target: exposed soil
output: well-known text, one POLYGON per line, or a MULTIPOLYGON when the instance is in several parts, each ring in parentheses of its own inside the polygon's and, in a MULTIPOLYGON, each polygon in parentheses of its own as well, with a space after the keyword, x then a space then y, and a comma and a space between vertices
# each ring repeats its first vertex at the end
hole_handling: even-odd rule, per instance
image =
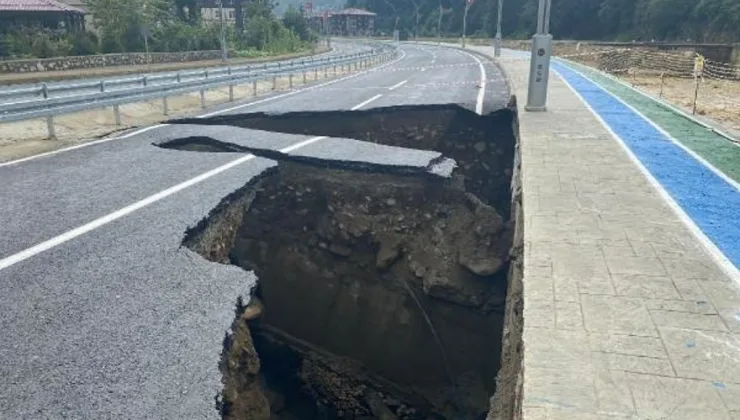
MULTIPOLYGON (((699 117, 707 117, 709 123, 719 129, 724 129, 736 138, 740 138, 740 81, 708 78, 701 81, 697 101, 697 113, 699 117)), ((668 62, 664 63, 657 61, 660 55, 655 55, 650 63, 651 69, 642 68, 617 74, 622 80, 655 96, 660 96, 668 102, 690 113, 692 112, 695 89, 694 79, 690 77, 661 77, 662 72, 670 73, 673 68, 668 62)), ((600 58, 623 48, 583 44, 573 43, 554 43, 553 48, 553 55, 567 58, 592 67, 603 69, 600 58)), ((531 45, 526 41, 513 41, 508 43, 509 48, 527 50, 531 45)), ((689 52, 688 63, 684 63, 682 72, 690 75, 692 70, 692 56, 689 52)))
POLYGON ((185 119, 170 121, 170 123, 224 125, 286 133, 356 139, 385 145, 437 151, 458 162, 458 173, 463 176, 466 189, 486 203, 494 205, 502 216, 508 220, 510 215, 511 182, 514 145, 512 130, 514 123, 514 113, 508 110, 498 111, 484 118, 459 106, 443 105, 425 106, 404 106, 355 111, 300 112, 277 114, 254 113, 250 114, 234 114, 204 119, 185 119))
MULTIPOLYGON (((511 219, 512 177, 515 170, 515 112, 509 109, 481 117, 456 107, 409 107, 350 113, 292 114, 269 116, 261 114, 194 120, 187 123, 228 124, 310 134, 357 138, 397 146, 435 146, 454 155, 459 167, 451 172, 445 158, 434 159, 427 166, 405 167, 294 156, 201 138, 182 139, 162 146, 182 150, 213 152, 246 151, 278 160, 278 164, 223 200, 210 216, 187 232, 183 244, 212 261, 233 264, 255 272, 259 280, 247 308, 238 305, 236 320, 225 340, 222 366, 225 386, 219 406, 224 419, 296 419, 469 420, 500 417, 489 409, 489 399, 495 392, 505 313, 521 310, 521 302, 507 306, 507 274, 517 270, 519 247, 513 247, 517 218, 511 219)), ((494 403, 495 410, 506 413, 513 404, 494 403)), ((506 322, 509 334, 516 334, 516 319, 506 322)), ((517 375, 518 368, 509 368, 508 375, 517 375)), ((505 350, 518 363, 517 353, 505 350)))
MULTIPOLYGON (((709 79, 705 79, 699 83, 699 91, 697 99, 697 115, 705 116, 717 122, 735 132, 735 134, 740 133, 740 81, 709 79)), ((692 112, 695 87, 694 79, 685 78, 665 77, 661 83, 660 75, 626 75, 621 77, 625 81, 656 96, 660 96, 662 83, 662 96, 666 101, 690 113, 692 112)))

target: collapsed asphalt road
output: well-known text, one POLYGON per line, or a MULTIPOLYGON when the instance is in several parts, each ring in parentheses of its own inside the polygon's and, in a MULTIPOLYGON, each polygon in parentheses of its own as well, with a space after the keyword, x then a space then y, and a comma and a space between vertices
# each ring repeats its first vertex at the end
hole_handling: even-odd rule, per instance
MULTIPOLYGON (((205 136, 234 143, 311 154, 343 154, 413 166, 427 166, 439 153, 374 146, 363 142, 311 137, 220 126, 200 127, 181 125, 155 128, 132 136, 16 164, 0 166, 0 197, 0 281, 4 292, 0 297, 3 314, 0 323, 0 418, 218 418, 213 399, 221 389, 221 375, 218 369, 224 330, 232 321, 236 296, 248 294, 250 285, 244 271, 232 266, 211 264, 181 246, 183 232, 205 216, 224 197, 275 163, 269 160, 230 153, 187 153, 155 147, 151 144, 188 136, 205 136)), ((485 112, 504 106, 509 96, 498 69, 458 50, 407 45, 401 48, 402 55, 394 62, 370 72, 293 95, 284 96, 232 111, 316 111, 403 105, 452 103, 485 112), (481 65, 485 73, 485 91, 481 95, 481 65)))

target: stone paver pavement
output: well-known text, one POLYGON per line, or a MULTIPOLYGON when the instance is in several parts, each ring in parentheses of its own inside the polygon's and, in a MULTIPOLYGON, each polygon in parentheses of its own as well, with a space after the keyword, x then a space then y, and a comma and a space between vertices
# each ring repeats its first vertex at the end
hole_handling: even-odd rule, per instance
POLYGON ((529 62, 506 54, 500 61, 510 77, 513 91, 519 97, 525 230, 524 287, 523 420, 558 419, 662 419, 721 420, 740 419, 740 290, 718 265, 616 141, 572 90, 554 74, 551 78, 549 109, 548 113, 528 113, 523 111, 529 62))

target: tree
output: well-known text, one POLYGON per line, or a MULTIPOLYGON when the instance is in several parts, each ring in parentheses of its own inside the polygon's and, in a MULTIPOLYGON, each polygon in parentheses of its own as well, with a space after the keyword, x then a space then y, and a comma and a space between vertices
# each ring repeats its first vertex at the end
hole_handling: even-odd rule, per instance
MULTIPOLYGON (((737 42, 740 38, 740 0, 553 0, 553 5, 550 30, 556 38, 585 39, 605 39, 680 40, 737 42)), ((433 35, 436 31, 439 13, 440 0, 347 0, 347 6, 365 8, 377 13, 376 26, 379 32, 389 33, 398 25, 398 30, 413 33, 416 27, 416 11, 420 11, 419 33, 433 35)), ((506 0, 504 8, 503 29, 504 36, 524 38, 530 37, 535 31, 538 0, 506 0)), ((495 29, 497 0, 475 0, 468 17, 468 33, 483 36, 493 36, 495 29)), ((451 11, 443 18, 442 32, 448 36, 460 35, 465 4, 465 0, 442 0, 442 5, 451 11)))
POLYGON ((286 28, 294 32, 300 39, 305 41, 310 39, 310 33, 308 23, 303 13, 303 12, 290 5, 283 15, 283 23, 286 28))
POLYGON ((124 1, 114 0, 88 0, 86 5, 94 17, 95 25, 101 29, 104 47, 120 49, 128 51, 135 50, 141 50, 141 44, 145 44, 144 33, 150 31, 156 25, 164 24, 172 19, 174 6, 169 0, 128 0, 124 1))

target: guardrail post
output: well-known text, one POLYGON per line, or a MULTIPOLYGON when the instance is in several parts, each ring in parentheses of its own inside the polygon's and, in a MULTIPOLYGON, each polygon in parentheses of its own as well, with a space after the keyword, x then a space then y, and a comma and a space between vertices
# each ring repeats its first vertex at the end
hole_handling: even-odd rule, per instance
POLYGON ((303 84, 306 84, 307 82, 307 77, 305 69, 303 72, 303 84))
POLYGON ((318 80, 318 68, 315 68, 314 71, 314 80, 318 80))
MULTIPOLYGON (((229 86, 229 100, 231 103, 234 99, 234 87, 233 83, 230 83, 229 86)), ((229 76, 230 81, 234 80, 231 77, 232 73, 232 69, 230 65, 227 69, 227 73, 229 76)))
POLYGON ((54 125, 53 116, 50 115, 46 117, 47 128, 48 134, 48 139, 51 140, 56 140, 55 126, 54 125))
POLYGON ((142 83, 145 88, 148 84, 148 78, 146 75, 142 77, 142 83))
POLYGON ((324 79, 328 78, 328 67, 325 66, 324 69, 324 79))
POLYGON ((292 89, 293 85, 293 74, 290 74, 289 77, 289 88, 292 89))
MULTIPOLYGON (((200 90, 200 101, 201 109, 205 109, 206 107, 205 94, 205 90, 206 89, 202 88, 200 90)), ((208 76, 208 72, 206 69, 204 72, 204 76, 207 80, 208 76)))
POLYGON ((257 96, 257 82, 255 79, 252 84, 253 96, 257 96))
POLYGON ((273 76, 272 81, 272 89, 274 92, 277 88, 277 76, 273 76))
POLYGON ((113 106, 114 116, 115 120, 115 124, 118 126, 122 125, 121 122, 121 118, 119 106, 120 105, 116 104, 114 105, 113 106))
POLYGON ((163 106, 163 115, 167 116, 168 115, 169 115, 168 103, 168 99, 166 95, 162 98, 163 106))
POLYGON ((105 82, 106 81, 102 80, 100 82, 100 92, 105 92, 105 82))
POLYGON ((176 74, 176 82, 179 83, 181 82, 181 74, 179 70, 176 74))
MULTIPOLYGON (((53 140, 57 139, 56 138, 55 128, 54 124, 53 117, 54 116, 50 115, 46 117, 47 128, 48 134, 48 139, 53 140)), ((42 83, 41 91, 43 99, 48 99, 48 87, 46 83, 42 83)))

